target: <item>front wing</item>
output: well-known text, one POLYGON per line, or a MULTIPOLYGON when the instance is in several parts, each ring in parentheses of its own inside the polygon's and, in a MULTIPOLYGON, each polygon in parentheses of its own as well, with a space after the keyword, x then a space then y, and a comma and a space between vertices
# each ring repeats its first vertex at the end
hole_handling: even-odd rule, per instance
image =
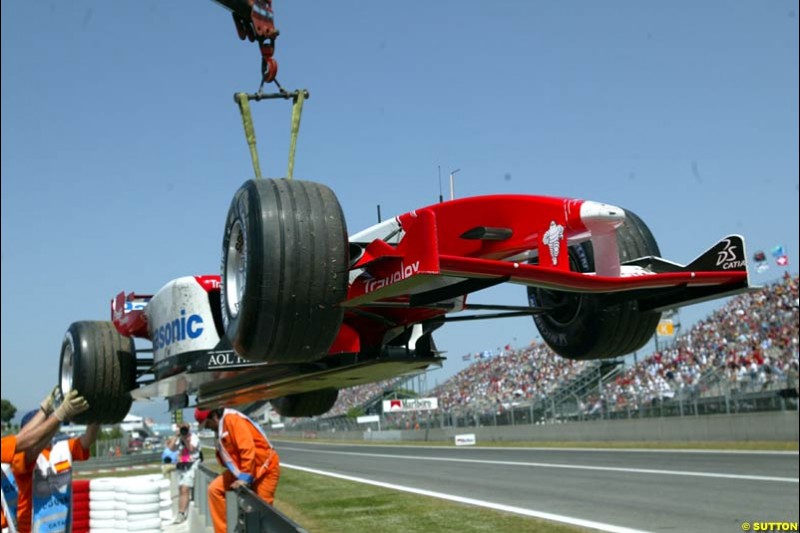
MULTIPOLYGON (((353 309, 401 300, 431 304, 453 297, 462 289, 466 292, 505 281, 560 291, 606 294, 618 301, 639 300, 640 310, 662 310, 748 290, 749 280, 744 239, 735 234, 721 240, 686 266, 656 257, 639 258, 620 264, 597 265, 598 272, 583 273, 571 271, 565 248, 574 243, 592 239, 598 257, 598 246, 608 241, 594 240, 599 230, 568 212, 581 211, 575 200, 565 200, 563 209, 551 208, 542 220, 551 219, 551 225, 565 228, 561 235, 561 251, 550 260, 544 222, 539 222, 540 232, 535 232, 513 216, 484 223, 477 214, 441 211, 434 206, 401 216, 397 220, 405 235, 394 246, 379 238, 363 245, 363 253, 354 267, 354 275, 344 307, 353 309), (453 216, 460 217, 460 224, 444 219, 453 216), (449 292, 446 287, 458 287, 449 292)), ((613 255, 616 259, 616 242, 612 240, 613 255)), ((536 196, 530 202, 542 202, 536 196)))

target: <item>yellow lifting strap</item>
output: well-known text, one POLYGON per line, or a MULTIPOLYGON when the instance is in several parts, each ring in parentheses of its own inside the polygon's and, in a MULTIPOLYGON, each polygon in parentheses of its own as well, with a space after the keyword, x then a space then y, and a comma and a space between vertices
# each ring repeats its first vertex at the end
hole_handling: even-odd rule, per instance
POLYGON ((249 104, 248 94, 240 92, 235 95, 236 101, 240 109, 246 138, 248 144, 256 179, 261 179, 262 177, 256 146, 256 136, 249 104))
POLYGON ((287 175, 287 179, 292 179, 293 175, 295 155, 297 141, 300 125, 303 106, 306 92, 301 90, 296 92, 293 103, 291 129, 287 175))
POLYGON ((290 93, 286 92, 267 95, 260 93, 253 95, 249 95, 245 93, 235 93, 235 100, 239 107, 242 117, 243 124, 256 179, 261 179, 262 177, 256 145, 256 136, 249 104, 250 99, 258 101, 262 99, 273 98, 293 98, 292 120, 291 128, 287 175, 287 179, 292 179, 293 175, 297 140, 299 132, 304 101, 308 94, 304 89, 290 93))

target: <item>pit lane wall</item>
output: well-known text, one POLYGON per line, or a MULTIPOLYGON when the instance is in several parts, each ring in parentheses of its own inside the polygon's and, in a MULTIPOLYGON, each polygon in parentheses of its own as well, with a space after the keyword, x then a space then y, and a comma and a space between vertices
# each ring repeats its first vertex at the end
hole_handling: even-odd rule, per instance
POLYGON ((357 440, 395 442, 429 441, 452 442, 457 434, 474 433, 478 442, 527 441, 616 442, 662 442, 671 441, 694 442, 729 441, 773 441, 798 442, 799 422, 797 410, 781 412, 660 418, 632 420, 604 420, 547 424, 480 427, 451 427, 426 429, 424 425, 418 430, 360 431, 270 431, 270 435, 297 438, 317 438, 329 440, 357 440))

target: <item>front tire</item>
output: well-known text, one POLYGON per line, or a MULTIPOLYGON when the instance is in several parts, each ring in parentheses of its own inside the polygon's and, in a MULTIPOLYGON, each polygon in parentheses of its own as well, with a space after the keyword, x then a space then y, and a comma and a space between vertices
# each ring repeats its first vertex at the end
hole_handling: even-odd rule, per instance
POLYGON ((221 297, 222 315, 226 333, 237 353, 251 360, 279 363, 297 363, 314 361, 324 357, 336 337, 343 318, 343 311, 339 304, 346 298, 348 283, 348 241, 345 221, 340 205, 333 192, 324 185, 305 181, 260 179, 247 181, 236 193, 229 209, 223 242, 221 297))
MULTIPOLYGON (((602 295, 584 294, 528 287, 529 304, 534 307, 553 307, 551 312, 534 315, 533 319, 544 341, 554 352, 569 359, 584 360, 610 358, 628 354, 644 346, 652 336, 661 317, 661 313, 652 311, 639 312, 636 300, 610 305, 605 304, 602 295)), ((626 222, 616 230, 620 261, 624 262, 641 257, 661 255, 658 246, 650 230, 636 214, 626 210, 626 222)), ((569 248, 571 269, 580 272, 594 272, 594 257, 591 242, 585 242, 569 248)))
POLYGON ((130 392, 136 385, 136 359, 133 339, 119 334, 111 322, 99 321, 82 321, 71 324, 62 343, 59 372, 61 389, 65 395, 71 390, 76 389, 86 399, 90 406, 88 410, 76 416, 72 421, 80 424, 119 424, 129 412, 132 402, 130 392))

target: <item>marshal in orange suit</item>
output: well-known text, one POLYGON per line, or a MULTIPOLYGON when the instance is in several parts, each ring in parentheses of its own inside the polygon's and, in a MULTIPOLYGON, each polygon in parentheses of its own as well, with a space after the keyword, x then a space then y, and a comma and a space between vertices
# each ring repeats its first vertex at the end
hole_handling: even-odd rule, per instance
POLYGON ((209 505, 215 533, 226 533, 226 507, 225 492, 246 485, 272 506, 280 474, 279 457, 261 428, 247 416, 233 409, 204 410, 195 409, 195 417, 200 426, 214 430, 217 438, 216 445, 217 460, 227 469, 209 485, 208 491, 209 505))

